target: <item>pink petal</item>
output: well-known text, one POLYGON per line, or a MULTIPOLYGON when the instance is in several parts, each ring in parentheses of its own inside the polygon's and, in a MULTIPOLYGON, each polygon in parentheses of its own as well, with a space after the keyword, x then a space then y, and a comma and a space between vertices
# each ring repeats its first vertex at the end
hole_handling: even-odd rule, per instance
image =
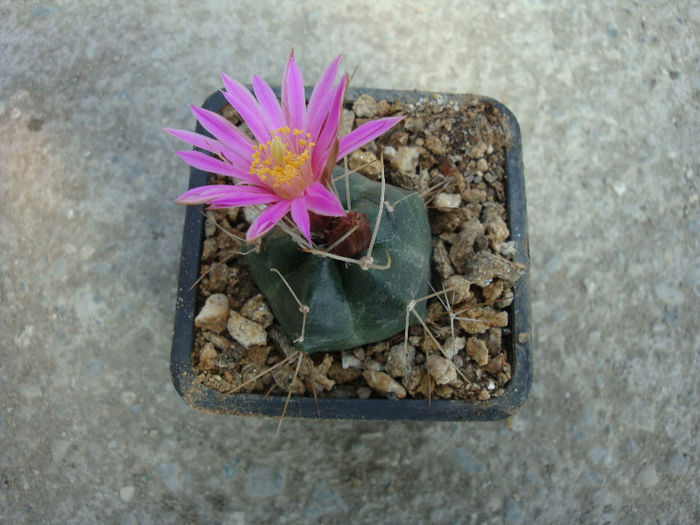
POLYGON ((213 200, 208 208, 211 209, 215 209, 237 207, 253 205, 268 204, 279 201, 279 197, 270 193, 266 193, 262 194, 239 195, 213 200))
POLYGON ((183 204, 199 204, 207 202, 212 198, 221 197, 225 196, 234 191, 234 186, 219 184, 221 185, 206 185, 193 188, 182 194, 175 199, 175 202, 183 204))
POLYGON ((225 144, 243 160, 249 162, 253 151, 253 144, 249 138, 241 131, 222 116, 218 114, 208 110, 194 106, 190 106, 192 112, 205 129, 222 143, 225 144))
POLYGON ((201 152, 188 150, 189 151, 176 151, 175 153, 183 159, 188 164, 198 169, 216 174, 233 177, 250 183, 259 186, 263 186, 260 180, 255 176, 242 169, 229 164, 201 152))
POLYGON ((340 144, 337 159, 338 160, 363 145, 371 141, 384 133, 405 117, 400 117, 391 117, 370 121, 362 125, 340 139, 340 144))
POLYGON ((269 206, 264 210, 260 214, 251 225, 246 234, 246 238, 249 242, 258 238, 266 233, 280 221, 284 217, 291 207, 291 201, 287 200, 282 200, 269 206))
MULTIPOLYGON (((254 74, 252 83, 256 98, 258 99, 262 116, 266 123, 268 130, 275 130, 284 127, 286 123, 278 101, 273 91, 266 82, 254 74)), ((271 139, 268 133, 267 140, 271 139)))
POLYGON ((258 141, 263 143, 270 139, 269 131, 261 114, 259 106, 255 99, 248 89, 222 72, 222 78, 226 91, 222 92, 229 103, 236 109, 258 141))
POLYGON ((339 63, 342 55, 338 55, 321 75, 314 88, 308 104, 307 117, 307 129, 312 135, 312 137, 316 137, 321 129, 328 113, 326 101, 332 95, 334 82, 338 72, 339 63))
POLYGON ((194 188, 184 193, 177 198, 176 202, 183 204, 190 204, 212 203, 214 208, 243 206, 257 204, 267 204, 280 198, 270 191, 265 189, 242 185, 236 185, 220 184, 218 185, 207 185, 194 188))
POLYGON ((308 209, 313 212, 319 215, 330 216, 341 216, 345 215, 345 211, 342 206, 337 196, 331 191, 318 182, 315 182, 305 190, 305 198, 308 209))
POLYGON ((163 130, 179 139, 192 145, 210 152, 221 157, 225 158, 235 166, 242 169, 247 170, 250 164, 250 160, 244 161, 228 147, 215 139, 208 136, 185 130, 180 130, 168 128, 163 128, 163 130))
POLYGON ((291 213, 292 219, 311 245, 310 228, 310 219, 305 198, 302 196, 291 201, 291 213))
POLYGON ((330 109, 322 130, 316 138, 316 145, 313 150, 312 155, 312 166, 314 174, 320 173, 323 169, 327 156, 329 147, 337 136, 344 97, 348 81, 348 75, 345 73, 330 102, 330 109))
POLYGON ((305 118, 306 114, 305 95, 302 75, 294 59, 294 53, 292 49, 286 64, 282 84, 282 108, 284 112, 286 120, 292 129, 305 129, 305 118))

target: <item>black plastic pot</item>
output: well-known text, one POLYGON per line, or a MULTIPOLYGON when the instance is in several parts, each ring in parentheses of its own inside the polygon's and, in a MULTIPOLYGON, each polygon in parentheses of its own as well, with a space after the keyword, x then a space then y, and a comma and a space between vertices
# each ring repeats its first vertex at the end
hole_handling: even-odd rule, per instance
MULTIPOLYGON (((520 129, 514 115, 502 104, 486 97, 478 97, 492 105, 501 113, 509 144, 506 156, 506 191, 508 215, 511 238, 516 244, 515 261, 527 267, 526 273, 518 280, 513 289, 514 297, 509 313, 512 346, 508 350, 509 361, 512 367, 512 377, 502 396, 483 402, 470 403, 452 400, 339 399, 319 398, 320 418, 372 420, 479 421, 494 421, 513 415, 526 400, 531 386, 532 377, 531 342, 532 338, 529 287, 529 255, 525 190, 520 129)), ((191 359, 194 335, 194 323, 197 289, 191 286, 198 279, 204 232, 204 218, 197 210, 187 207, 181 254, 175 322, 170 366, 173 384, 186 403, 201 411, 220 414, 270 416, 280 417, 287 396, 268 396, 249 394, 224 395, 197 382, 191 359)), ((423 92, 363 89, 349 89, 345 102, 351 102, 366 92, 377 100, 413 102, 432 94, 423 92)), ((298 418, 318 418, 317 408, 313 398, 292 396, 285 417, 298 418)), ((218 91, 207 99, 203 107, 217 113, 226 103, 222 94, 218 91)), ((191 167, 189 188, 207 184, 209 174, 191 167)), ((464 101, 464 95, 444 94, 445 100, 464 101)), ((207 134, 197 123, 197 132, 207 134)))

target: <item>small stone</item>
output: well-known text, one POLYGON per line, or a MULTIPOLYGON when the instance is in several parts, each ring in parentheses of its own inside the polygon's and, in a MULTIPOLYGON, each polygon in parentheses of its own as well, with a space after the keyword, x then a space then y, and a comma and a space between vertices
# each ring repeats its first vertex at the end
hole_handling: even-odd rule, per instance
POLYGON ((431 211, 430 220, 431 232, 435 235, 444 238, 445 234, 449 236, 446 240, 453 244, 457 241, 459 235, 454 233, 457 228, 461 226, 465 220, 464 208, 447 210, 449 209, 431 211))
POLYGON ((426 318, 428 322, 436 322, 443 316, 445 312, 445 308, 443 306, 440 301, 434 301, 429 304, 426 318))
MULTIPOLYGON (((311 376, 314 382, 316 389, 320 391, 330 391, 335 385, 335 381, 334 381, 328 377, 328 373, 333 363, 333 358, 330 354, 326 354, 323 361, 320 364, 311 366, 311 376)), ((301 375, 304 377, 309 378, 308 371, 309 373, 309 367, 302 367, 301 375)))
POLYGON ((240 313, 249 319, 261 325, 265 328, 267 328, 272 324, 274 317, 269 307, 262 294, 257 294, 248 300, 241 309, 240 313))
POLYGON ((509 288, 504 291, 502 295, 502 299, 495 304, 500 308, 504 309, 511 305, 514 297, 512 290, 509 288))
POLYGON ((484 299, 488 302, 495 302, 501 295, 503 293, 504 287, 503 281, 499 280, 495 280, 490 284, 483 289, 484 299))
MULTIPOLYGON (((375 343, 367 346, 365 353, 365 357, 368 357, 378 353, 383 353, 389 349, 389 344, 385 340, 381 342, 375 343)), ((359 359, 359 355, 357 352, 356 355, 359 359)))
POLYGON ((477 171, 484 173, 488 171, 488 164, 486 160, 487 159, 481 158, 477 161, 476 167, 477 171))
POLYGON ((520 344, 524 344, 528 342, 530 338, 530 334, 526 332, 521 332, 520 334, 519 332, 517 339, 520 344))
POLYGON ((215 238, 209 238, 204 240, 203 244, 202 253, 202 260, 207 260, 211 259, 217 251, 217 243, 215 238))
POLYGON ((450 291, 448 296, 452 304, 458 304, 463 302, 472 297, 471 288, 471 283, 461 275, 453 275, 447 279, 444 285, 445 289, 450 291))
POLYGON ((472 337, 468 339, 466 347, 466 353, 476 361, 480 366, 486 366, 489 360, 489 355, 487 346, 485 342, 477 338, 472 337))
POLYGON ((245 363, 250 365, 255 369, 262 369, 266 362, 270 351, 270 347, 259 345, 250 347, 245 354, 245 363))
POLYGON ((366 358, 363 364, 363 368, 367 370, 370 370, 379 372, 383 371, 384 367, 380 362, 372 359, 368 357, 369 358, 366 358))
POLYGON ((135 487, 133 486, 129 485, 121 488, 119 492, 120 492, 120 496, 121 498, 124 502, 128 502, 132 499, 135 494, 135 487))
POLYGON ((509 241, 503 242, 498 246, 498 253, 502 256, 506 258, 513 258, 516 254, 517 249, 514 241, 509 241))
POLYGON ((230 335, 237 341, 247 348, 254 345, 265 345, 267 341, 267 333, 261 325, 242 316, 238 313, 232 310, 227 324, 227 328, 230 335))
POLYGON ((216 220, 213 211, 209 211, 206 213, 207 219, 205 222, 205 237, 211 237, 215 234, 217 229, 216 226, 216 220))
MULTIPOLYGON (((431 337, 426 334, 422 339, 420 343, 420 349, 426 354, 431 354, 439 351, 439 347, 435 343, 431 337)), ((421 356, 420 352, 416 357, 416 362, 420 362, 419 360, 421 356)))
POLYGON ((409 373, 405 375, 402 379, 402 383, 408 392, 410 392, 413 396, 416 391, 420 385, 423 377, 423 372, 420 366, 414 366, 409 373))
POLYGON ((481 390, 478 395, 478 399, 481 401, 485 401, 489 400, 491 396, 489 392, 486 390, 481 390))
POLYGON ((352 110, 344 109, 342 115, 339 127, 338 133, 338 137, 341 138, 351 132, 353 128, 355 118, 355 114, 352 110))
POLYGON ((474 253, 474 243, 478 236, 483 235, 485 230, 483 225, 476 219, 471 219, 463 223, 462 227, 459 233, 458 241, 452 247, 450 251, 450 257, 454 266, 458 273, 463 274, 467 263, 472 257, 474 253))
POLYGON ((420 156, 420 152, 417 148, 406 146, 402 146, 398 148, 396 157, 391 161, 391 165, 400 172, 406 174, 414 174, 418 164, 420 156))
POLYGON ((406 391, 402 385, 385 373, 371 370, 366 370, 363 374, 364 378, 371 387, 378 391, 390 394, 394 394, 399 398, 405 398, 406 394, 406 391))
POLYGON ((508 323, 508 313, 504 311, 496 311, 492 308, 488 307, 486 308, 479 308, 469 309, 464 312, 463 318, 459 320, 460 326, 469 334, 475 334, 482 333, 492 327, 505 327, 508 323))
POLYGON ((442 193, 438 193, 433 200, 433 205, 437 208, 442 210, 447 209, 455 209, 460 207, 461 203, 461 195, 457 194, 442 193))
POLYGON ((457 375, 456 368, 451 361, 435 353, 428 356, 427 361, 427 366, 429 374, 433 377, 438 385, 442 385, 451 383, 457 381, 457 375))
POLYGON ((434 396, 439 398, 448 399, 452 397, 454 390, 451 386, 447 385, 437 385, 434 390, 434 396))
POLYGON ((488 172, 484 174, 484 180, 490 184, 491 184, 495 183, 498 179, 497 175, 494 174, 490 172, 488 172))
POLYGON ((452 276, 455 272, 454 268, 452 267, 449 255, 442 240, 437 240, 434 245, 432 256, 435 268, 442 278, 445 280, 452 276))
POLYGON ((487 346, 489 349, 489 355, 497 355, 501 351, 502 347, 502 330, 499 328, 491 328, 488 334, 488 338, 486 341, 487 346))
POLYGON ((359 117, 371 118, 376 116, 377 112, 377 103, 375 99, 367 94, 362 94, 353 104, 353 110, 356 116, 359 117))
POLYGON ((208 371, 214 369, 218 360, 218 354, 213 344, 209 342, 202 347, 200 352, 199 363, 199 369, 203 371, 208 371))
POLYGON ((195 319, 195 326, 216 333, 222 332, 226 327, 230 310, 227 296, 223 294, 212 294, 206 301, 204 306, 195 319))
POLYGON ((485 191, 477 189, 467 189, 462 193, 462 197, 466 203, 481 203, 485 202, 487 198, 487 194, 485 191))
POLYGON ((504 220, 501 217, 494 215, 490 219, 486 224, 486 237, 492 242, 494 246, 497 246, 508 238, 510 234, 508 227, 504 220))
POLYGON ((357 170, 361 173, 376 179, 380 176, 382 167, 376 155, 372 152, 357 150, 350 154, 348 161, 349 168, 352 170, 357 170))
POLYGON ((336 362, 332 364, 328 372, 328 376, 337 383, 341 384, 353 381, 358 378, 363 374, 362 370, 357 368, 344 368, 336 362))
POLYGON ((393 377, 402 377, 406 375, 411 371, 415 357, 415 347, 401 343, 391 347, 386 365, 386 372, 393 377))
POLYGON ((484 369, 488 373, 494 375, 498 374, 502 370, 506 360, 504 353, 499 353, 498 355, 490 359, 484 369))
POLYGON ((231 273, 229 269, 225 264, 219 263, 214 263, 209 268, 206 274, 205 280, 206 288, 214 292, 223 292, 229 282, 229 277, 231 273))
POLYGON ((447 152, 445 146, 439 138, 431 135, 426 138, 425 143, 425 147, 429 150, 436 155, 443 155, 447 152))
POLYGON ((341 355, 341 364, 343 369, 363 369, 363 362, 350 351, 343 351, 341 355))
POLYGON ((356 392, 359 399, 367 399, 371 396, 372 392, 372 390, 368 387, 359 387, 356 392))
POLYGON ((465 338, 461 337, 449 337, 445 342, 443 346, 444 351, 446 355, 449 359, 453 359, 457 355, 459 351, 465 348, 466 342, 465 338))
POLYGON ((418 133, 424 129, 425 123, 422 118, 411 117, 407 117, 404 121, 404 129, 409 132, 414 133, 418 133))
POLYGON ((393 147, 388 145, 384 147, 383 151, 383 155, 384 159, 390 162, 394 159, 395 159, 397 155, 397 150, 393 147))
POLYGON ((378 117, 382 117, 387 116, 390 112, 391 107, 389 103, 385 100, 380 100, 382 101, 377 102, 377 115, 378 117))
POLYGON ((525 266, 521 264, 512 262, 502 257, 486 252, 482 251, 471 257, 467 262, 465 270, 465 277, 469 280, 478 285, 484 287, 488 285, 495 278, 501 278, 509 288, 525 271, 525 266))
POLYGON ((466 148, 467 153, 469 157, 476 159, 482 158, 488 149, 488 145, 482 141, 479 141, 476 145, 466 148))

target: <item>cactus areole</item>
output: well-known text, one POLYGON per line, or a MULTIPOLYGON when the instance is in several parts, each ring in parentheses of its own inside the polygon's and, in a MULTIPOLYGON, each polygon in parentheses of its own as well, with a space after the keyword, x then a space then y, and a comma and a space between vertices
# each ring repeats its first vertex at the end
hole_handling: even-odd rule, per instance
MULTIPOLYGON (((426 207, 420 196, 386 184, 384 201, 390 205, 384 207, 372 255, 376 266, 389 266, 385 269, 364 269, 359 265, 305 252, 287 235, 276 229, 262 240, 260 251, 246 256, 256 284, 266 296, 277 320, 299 349, 308 353, 348 349, 386 339, 404 330, 407 321, 418 322, 415 315, 406 316, 414 301, 427 295, 430 276, 431 235, 426 207), (299 340, 304 324, 304 316, 290 288, 304 306, 308 307, 303 340, 299 340), (283 281, 273 268, 285 278, 289 286, 283 281)), ((349 177, 350 199, 352 210, 366 215, 373 229, 380 206, 381 184, 354 174, 349 177)), ((341 182, 337 185, 341 202, 346 202, 345 184, 341 182)), ((418 302, 414 308, 418 315, 425 317, 425 302, 418 302)), ((355 258, 360 259, 367 254, 366 250, 355 258)))

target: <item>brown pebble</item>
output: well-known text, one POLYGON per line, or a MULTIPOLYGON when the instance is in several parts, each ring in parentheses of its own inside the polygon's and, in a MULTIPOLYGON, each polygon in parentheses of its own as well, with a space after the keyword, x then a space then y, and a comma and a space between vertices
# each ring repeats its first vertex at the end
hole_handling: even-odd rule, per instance
POLYGON ((208 371, 214 369, 216 365, 215 365, 218 356, 217 352, 212 343, 206 343, 202 348, 200 353, 199 360, 199 369, 203 371, 208 371))
POLYGON ((378 391, 385 393, 390 393, 394 394, 401 399, 406 397, 406 391, 402 385, 385 373, 371 370, 366 370, 363 374, 364 378, 371 387, 378 391))
POLYGON ((229 316, 229 304, 227 296, 223 294, 212 294, 206 301, 202 309, 196 317, 194 323, 198 327, 216 333, 222 332, 226 327, 229 316))
POLYGON ((353 381, 361 376, 363 371, 361 369, 353 368, 343 368, 340 364, 336 362, 330 368, 328 372, 328 376, 337 383, 341 384, 353 381))
POLYGON ((502 369, 505 362, 505 353, 501 353, 496 356, 488 360, 488 365, 484 366, 484 370, 488 373, 494 375, 498 374, 502 369))
POLYGON ((435 353, 428 356, 427 361, 427 365, 428 371, 438 385, 442 385, 452 383, 457 380, 457 375, 456 368, 451 361, 435 353))
POLYGON ((476 361, 480 366, 485 366, 488 362, 488 349, 484 341, 474 337, 468 339, 466 347, 466 353, 476 361))

